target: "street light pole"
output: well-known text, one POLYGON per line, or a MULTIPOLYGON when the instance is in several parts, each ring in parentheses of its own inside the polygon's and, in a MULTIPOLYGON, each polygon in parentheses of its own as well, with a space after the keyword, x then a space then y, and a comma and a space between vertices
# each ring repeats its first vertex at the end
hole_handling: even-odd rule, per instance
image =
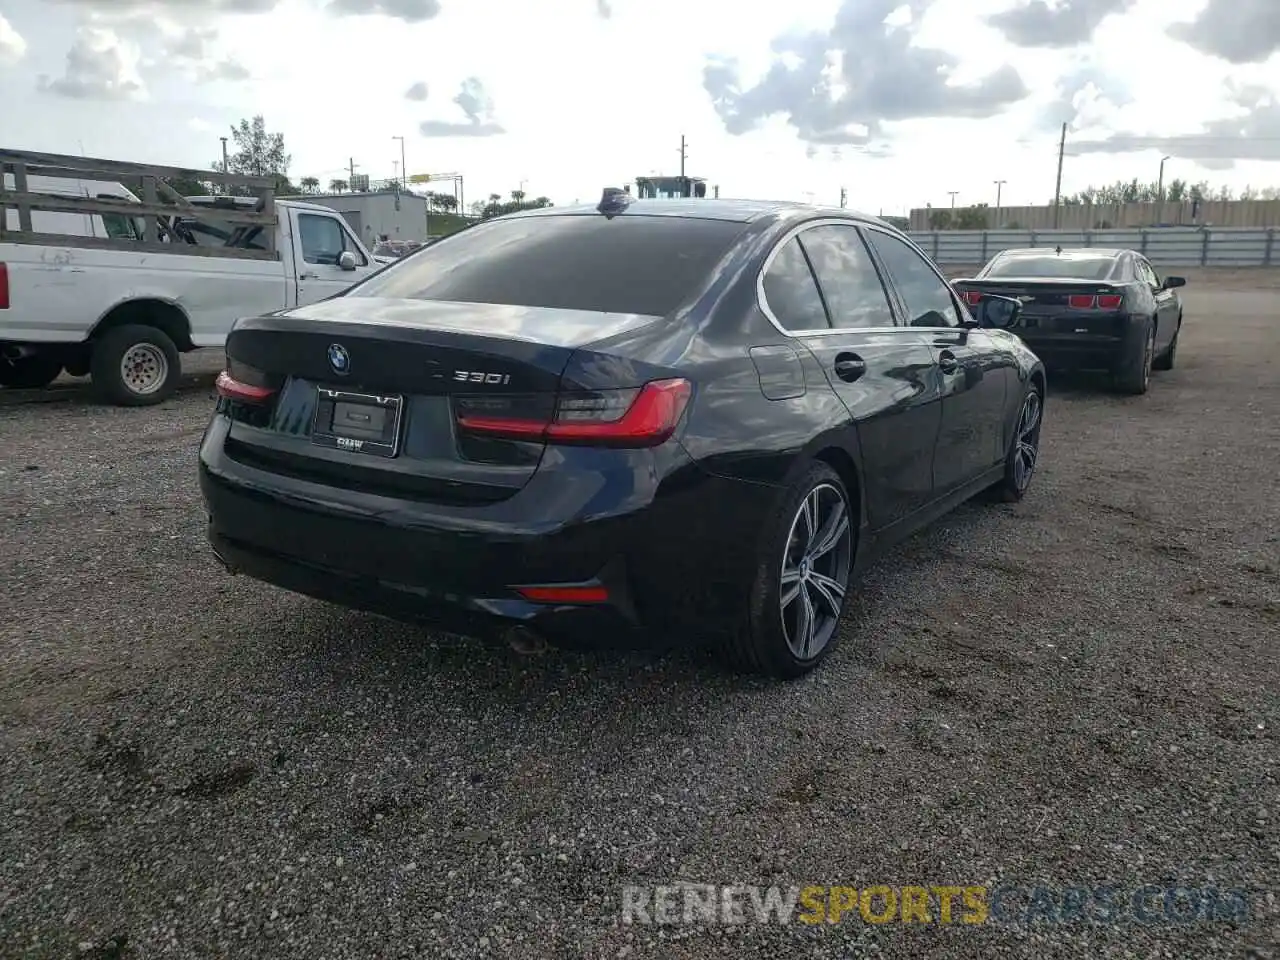
POLYGON ((400 176, 402 188, 407 189, 407 168, 405 164, 405 138, 402 136, 393 136, 392 139, 400 141, 401 149, 400 176))
POLYGON ((956 202, 956 197, 959 191, 948 191, 951 198, 951 209, 955 210, 956 202))
POLYGON ((1165 162, 1172 157, 1166 156, 1160 160, 1157 194, 1159 199, 1163 204, 1164 198, 1164 191, 1163 187, 1165 162))
POLYGON ((996 228, 999 228, 999 223, 1001 207, 1002 191, 1002 187, 1008 181, 1004 180, 997 180, 993 182, 997 188, 997 193, 995 209, 995 222, 996 228))

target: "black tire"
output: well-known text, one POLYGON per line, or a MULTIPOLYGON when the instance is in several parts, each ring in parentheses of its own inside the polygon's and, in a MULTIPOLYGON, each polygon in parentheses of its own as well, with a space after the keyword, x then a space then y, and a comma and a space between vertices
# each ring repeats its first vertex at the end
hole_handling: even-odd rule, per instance
POLYGON ((1132 395, 1145 394, 1149 389, 1154 353, 1154 325, 1148 317, 1138 323, 1139 331, 1126 347, 1126 353, 1114 372, 1113 379, 1115 387, 1119 392, 1132 395))
POLYGON ((838 639, 839 626, 850 595, 859 516, 839 475, 825 463, 814 461, 781 497, 770 516, 765 519, 757 557, 757 575, 751 589, 746 623, 728 643, 726 653, 736 668, 781 679, 795 679, 811 671, 826 657, 838 639), (809 647, 800 642, 801 611, 813 613, 809 647), (784 603, 784 569, 796 577, 790 590, 794 599, 784 603), (823 523, 833 523, 826 529, 833 547, 820 552, 823 523), (817 521, 806 526, 804 507, 816 505, 817 521), (803 534, 809 538, 801 551, 803 534))
POLYGON ((1167 371, 1174 368, 1182 318, 1180 313, 1174 335, 1170 342, 1169 347, 1158 357, 1153 360, 1153 369, 1159 371, 1167 371))
POLYGON ((53 382, 61 373, 63 368, 61 361, 48 355, 34 354, 11 359, 0 357, 0 387, 16 389, 41 389, 53 382))
POLYGON ((91 362, 91 376, 94 389, 105 401, 122 406, 145 406, 157 404, 172 396, 180 380, 181 369, 178 351, 172 340, 160 329, 142 325, 126 325, 108 331, 95 341, 91 362), (130 364, 133 374, 127 376, 124 368, 126 357, 136 358, 136 362, 130 364))
POLYGON ((1018 418, 1006 457, 1004 474, 1001 480, 991 487, 989 492, 996 501, 1009 503, 1021 501, 1029 488, 1038 460, 1044 405, 1044 392, 1036 381, 1030 381, 1024 394, 1018 418))

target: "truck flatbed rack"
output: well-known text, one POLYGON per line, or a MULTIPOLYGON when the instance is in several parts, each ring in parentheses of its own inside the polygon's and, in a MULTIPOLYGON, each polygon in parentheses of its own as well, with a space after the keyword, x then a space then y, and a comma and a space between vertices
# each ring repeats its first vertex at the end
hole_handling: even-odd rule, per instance
POLYGON ((280 260, 275 244, 278 220, 274 194, 277 178, 223 173, 219 171, 142 164, 86 157, 15 150, 0 147, 0 243, 9 243, 243 259, 280 260), (39 233, 32 228, 32 211, 99 215, 120 215, 142 223, 141 238, 39 233), (29 178, 33 176, 122 183, 130 188, 141 185, 141 203, 118 197, 69 197, 29 189, 29 178), (227 204, 192 204, 167 182, 180 179, 208 182, 224 189, 248 188, 257 199, 251 205, 233 200, 227 204), (197 245, 182 225, 183 220, 196 220, 212 215, 216 220, 236 227, 225 246, 197 245), (251 232, 266 249, 235 245, 251 232), (17 208, 18 230, 7 229, 8 208, 17 208), (13 176, 13 190, 8 189, 6 175, 13 176))

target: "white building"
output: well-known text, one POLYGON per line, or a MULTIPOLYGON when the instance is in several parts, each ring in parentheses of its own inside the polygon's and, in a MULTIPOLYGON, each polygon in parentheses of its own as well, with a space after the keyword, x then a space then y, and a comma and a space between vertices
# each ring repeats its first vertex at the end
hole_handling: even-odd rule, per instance
POLYGON ((422 241, 428 237, 428 209, 426 197, 409 192, 384 189, 374 191, 354 193, 303 195, 299 199, 325 206, 340 213, 369 249, 384 236, 389 240, 422 241))

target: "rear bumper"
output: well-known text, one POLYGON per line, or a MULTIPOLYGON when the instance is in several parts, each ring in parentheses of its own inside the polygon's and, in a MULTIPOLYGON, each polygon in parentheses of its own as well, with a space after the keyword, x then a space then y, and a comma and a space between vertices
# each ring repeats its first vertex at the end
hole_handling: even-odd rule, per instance
POLYGON ((1038 331, 1034 328, 1015 331, 1048 368, 1114 370, 1125 361, 1141 336, 1142 328, 1136 324, 1125 323, 1118 333, 1075 333, 1038 331))
POLYGON ((295 592, 347 606, 470 635, 483 635, 521 624, 553 638, 598 645, 605 640, 629 644, 648 635, 716 632, 736 622, 745 606, 758 527, 746 519, 769 504, 776 491, 760 485, 711 477, 685 458, 662 477, 637 471, 632 483, 615 484, 616 499, 603 499, 599 477, 583 476, 576 485, 559 476, 552 496, 533 479, 525 490, 500 503, 466 508, 442 507, 334 488, 271 473, 230 459, 223 450, 227 424, 215 416, 201 448, 198 479, 209 516, 208 539, 227 568, 295 592), (601 585, 608 591, 608 602, 578 605, 529 602, 514 588, 537 585, 601 585))

